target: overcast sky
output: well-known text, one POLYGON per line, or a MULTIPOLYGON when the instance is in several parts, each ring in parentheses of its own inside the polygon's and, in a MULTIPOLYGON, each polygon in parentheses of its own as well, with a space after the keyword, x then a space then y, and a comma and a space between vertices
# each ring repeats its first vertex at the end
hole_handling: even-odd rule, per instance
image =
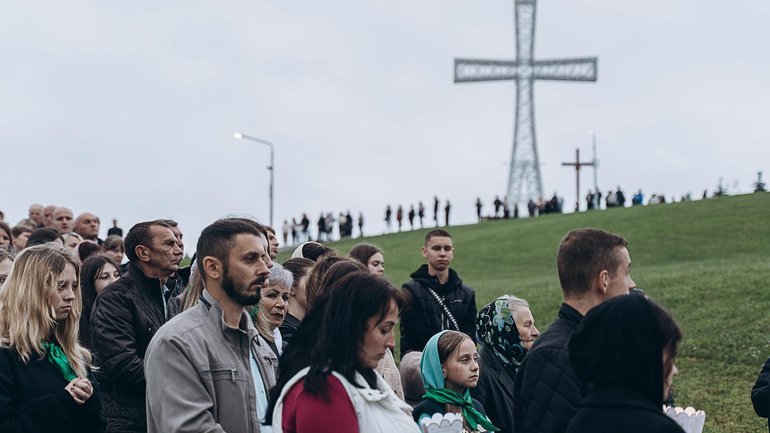
MULTIPOLYGON (((113 216, 127 229, 135 222, 161 217, 177 219, 185 230, 190 251, 200 230, 219 216, 249 214, 268 222, 268 147, 232 138, 236 130, 275 142, 275 225, 304 211, 315 221, 321 211, 364 211, 367 232, 382 232, 384 205, 430 203, 434 194, 453 203, 453 223, 472 222, 476 195, 487 204, 505 191, 512 144, 516 85, 512 82, 453 84, 454 57, 515 59, 513 0, 227 1, 106 2, 74 0, 0 3, 0 140, 5 173, 0 206, 12 224, 23 218, 30 203, 57 204, 100 215, 104 232, 113 216)), ((535 87, 536 127, 545 193, 559 192, 568 204, 575 202, 574 170, 562 166, 579 146, 586 159, 591 155, 589 130, 597 130, 601 190, 617 187, 675 196, 715 189, 720 177, 733 193, 750 191, 758 169, 770 176, 770 84, 770 1, 650 0, 643 2, 554 0, 538 2, 535 47, 536 59, 598 56, 598 82, 536 82, 535 87)), ((582 176, 583 193, 593 184, 590 168, 582 176)))

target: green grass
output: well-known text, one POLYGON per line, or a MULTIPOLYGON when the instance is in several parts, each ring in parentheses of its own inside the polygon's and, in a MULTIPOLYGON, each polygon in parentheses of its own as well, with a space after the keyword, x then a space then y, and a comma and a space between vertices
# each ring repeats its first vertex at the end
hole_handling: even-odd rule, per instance
MULTIPOLYGON (((534 219, 499 221, 450 228, 457 254, 452 265, 467 284, 476 289, 478 308, 505 292, 528 299, 541 331, 552 321, 561 302, 561 293, 555 267, 555 252, 561 237, 571 229, 582 227, 599 227, 622 235, 628 239, 634 279, 651 297, 671 310, 685 333, 678 357, 679 376, 674 381, 678 405, 690 405, 708 412, 705 430, 710 433, 758 432, 766 430, 766 421, 755 416, 750 403, 750 390, 763 361, 770 355, 770 298, 768 291, 770 276, 770 194, 759 193, 699 201, 566 215, 549 215, 534 219)), ((419 251, 427 229, 365 239, 385 250, 386 278, 398 288, 423 261, 419 251)), ((347 253, 358 240, 350 240, 330 245, 341 253, 347 253)))

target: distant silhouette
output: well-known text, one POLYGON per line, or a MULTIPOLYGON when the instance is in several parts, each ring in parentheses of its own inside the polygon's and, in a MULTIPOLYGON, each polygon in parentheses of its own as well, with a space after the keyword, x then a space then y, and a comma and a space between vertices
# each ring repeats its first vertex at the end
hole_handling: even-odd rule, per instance
POLYGON ((477 217, 478 222, 481 222, 481 214, 483 205, 480 198, 478 196, 475 204, 477 217))
POLYGON ((451 205, 449 200, 447 200, 444 208, 445 216, 445 226, 449 226, 449 220, 451 208, 451 205))
POLYGON ((414 230, 414 222, 415 212, 414 205, 410 205, 410 209, 408 213, 408 217, 410 225, 410 229, 413 230, 414 230))
POLYGON ((391 219, 392 217, 392 211, 390 205, 387 205, 385 213, 386 231, 386 232, 390 232, 392 229, 391 219))
POLYGON ((115 235, 121 237, 123 236, 123 232, 122 228, 118 227, 118 223, 117 219, 112 219, 113 225, 114 226, 110 228, 107 233, 108 236, 115 235))
POLYGON ((425 208, 422 202, 420 200, 418 208, 418 214, 420 222, 420 227, 423 228, 424 228, 423 220, 425 215, 425 208))
POLYGON ((528 207, 528 211, 529 217, 533 217, 535 216, 535 212, 537 208, 536 204, 530 197, 530 199, 527 206, 528 207))
POLYGON ((289 245, 288 241, 290 229, 288 222, 289 221, 285 219, 283 222, 282 227, 282 233, 284 244, 285 245, 289 245))
POLYGON ((433 207, 434 219, 436 227, 438 227, 438 220, 439 200, 437 196, 434 196, 434 205, 433 207))
POLYGON ((320 243, 321 242, 325 240, 327 236, 326 229, 326 219, 322 212, 317 222, 317 226, 318 230, 317 239, 320 243))
POLYGON ((398 225, 398 231, 401 232, 402 226, 403 213, 403 209, 401 205, 400 204, 397 210, 396 217, 396 218, 398 225))
POLYGON ((364 237, 363 227, 364 225, 364 217, 362 212, 360 212, 358 218, 358 224, 360 235, 360 237, 364 237))
POLYGON ((302 220, 301 219, 302 237, 302 241, 308 241, 309 239, 309 231, 310 221, 308 217, 307 218, 307 214, 303 213, 302 220))
POLYGON ((626 198, 624 193, 620 187, 619 185, 615 194, 616 196, 616 200, 619 207, 625 207, 626 198))

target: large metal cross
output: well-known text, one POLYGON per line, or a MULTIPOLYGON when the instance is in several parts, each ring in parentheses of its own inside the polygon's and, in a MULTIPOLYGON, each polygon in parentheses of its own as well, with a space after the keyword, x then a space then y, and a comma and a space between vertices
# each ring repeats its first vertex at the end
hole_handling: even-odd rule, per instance
POLYGON ((507 80, 516 80, 517 90, 514 139, 507 189, 507 200, 515 204, 522 202, 522 198, 534 200, 544 197, 535 133, 533 90, 534 80, 597 81, 597 57, 548 60, 534 60, 534 44, 536 5, 536 0, 515 0, 516 35, 517 57, 516 61, 509 61, 459 58, 455 58, 455 83, 465 82, 507 80), (521 197, 522 185, 526 182, 528 195, 521 197))

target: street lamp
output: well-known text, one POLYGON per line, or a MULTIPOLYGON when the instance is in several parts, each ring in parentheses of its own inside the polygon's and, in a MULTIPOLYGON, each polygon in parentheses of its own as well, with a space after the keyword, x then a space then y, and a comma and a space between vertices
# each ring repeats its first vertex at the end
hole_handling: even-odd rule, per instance
POLYGON ((273 205, 274 201, 273 197, 274 185, 274 145, 269 141, 255 137, 239 133, 237 132, 232 136, 236 139, 241 139, 248 140, 264 144, 269 146, 270 150, 270 164, 267 168, 270 172, 270 185, 269 189, 270 207, 270 217, 269 215, 270 226, 274 228, 273 223, 273 205))
POLYGON ((597 158, 596 147, 596 130, 589 130, 589 135, 590 133, 592 139, 593 157, 592 164, 593 162, 593 168, 595 193, 594 200, 595 209, 598 210, 600 209, 599 195, 598 186, 597 173, 599 165, 599 162, 597 158))

